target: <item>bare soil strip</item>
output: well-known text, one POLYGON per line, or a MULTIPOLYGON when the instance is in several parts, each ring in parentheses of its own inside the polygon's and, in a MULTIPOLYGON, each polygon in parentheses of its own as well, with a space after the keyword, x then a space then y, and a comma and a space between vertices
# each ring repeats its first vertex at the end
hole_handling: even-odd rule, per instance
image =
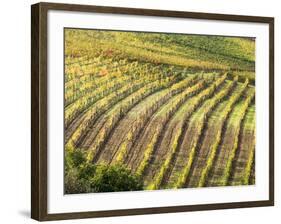
POLYGON ((232 164, 238 147, 239 141, 239 136, 241 136, 241 125, 244 118, 249 105, 254 97, 255 91, 254 93, 254 88, 248 88, 244 95, 235 106, 230 114, 228 119, 226 122, 226 127, 224 131, 223 130, 223 135, 222 140, 214 160, 213 165, 206 180, 206 186, 223 186, 227 185, 231 172, 232 168, 232 164))
POLYGON ((105 164, 117 162, 121 164, 129 152, 133 142, 139 133, 153 114, 156 111, 172 97, 177 94, 181 92, 187 87, 195 83, 197 79, 197 75, 195 76, 190 76, 180 82, 174 84, 169 88, 163 90, 151 95, 142 101, 133 108, 121 119, 119 123, 115 128, 111 130, 112 133, 101 154, 97 161, 99 163, 101 162, 105 164))
POLYGON ((92 126, 90 128, 84 140, 79 147, 88 149, 89 153, 88 154, 88 161, 96 161, 103 149, 110 136, 111 132, 123 117, 127 113, 139 103, 147 97, 156 92, 161 90, 163 88, 171 85, 171 80, 167 78, 164 82, 163 80, 159 86, 159 80, 153 81, 155 82, 150 83, 137 91, 129 97, 118 103, 110 110, 106 113, 92 126), (95 128, 100 126, 101 123, 103 128, 95 128))
MULTIPOLYGON (((118 100, 122 99, 132 94, 133 93, 128 87, 124 86, 115 92, 113 92, 109 95, 103 99, 98 100, 90 106, 84 111, 79 114, 71 121, 65 126, 66 130, 66 136, 65 134, 66 142, 70 141, 69 140, 78 128, 82 123, 82 121, 87 120, 87 124, 91 119, 92 121, 92 117, 97 116, 95 112, 96 110, 95 108, 100 104, 102 104, 102 102, 107 100, 108 97, 109 101, 111 105, 119 101, 118 100)), ((138 83, 136 89, 137 90, 142 87, 142 84, 138 83)), ((104 108, 100 106, 99 106, 102 110, 104 108)))
POLYGON ((172 163, 170 172, 167 175, 165 182, 163 184, 165 188, 181 188, 185 184, 187 176, 189 175, 190 169, 194 159, 196 147, 201 137, 204 127, 207 123, 208 118, 212 110, 218 105, 220 101, 228 95, 232 93, 233 89, 235 89, 237 80, 233 81, 229 81, 220 89, 217 92, 212 98, 205 101, 192 115, 189 120, 188 127, 184 133, 183 131, 181 142, 180 140, 179 148, 174 160, 172 163))
POLYGON ((255 107, 253 103, 248 109, 245 116, 242 127, 242 132, 239 146, 234 158, 233 163, 233 168, 229 180, 229 185, 244 185, 251 184, 251 173, 254 177, 254 172, 252 171, 254 168, 254 163, 255 157, 254 159, 255 143, 255 107))
POLYGON ((234 91, 229 98, 220 103, 216 109, 213 112, 208 120, 208 124, 203 136, 202 141, 198 143, 196 155, 191 168, 189 177, 185 186, 190 187, 202 187, 205 181, 206 176, 207 176, 210 169, 217 150, 217 148, 220 142, 224 124, 233 106, 240 97, 244 92, 249 82, 246 82, 245 84, 237 86, 234 91))
POLYGON ((153 158, 150 162, 147 173, 144 178, 145 183, 148 189, 159 189, 165 176, 167 171, 168 171, 172 161, 178 151, 182 137, 182 133, 186 130, 187 122, 189 118, 196 109, 207 99, 213 97, 214 92, 222 86, 222 88, 227 88, 227 84, 224 84, 224 80, 222 78, 221 83, 212 85, 195 96, 187 100, 176 112, 168 123, 166 128, 164 131, 163 138, 159 140, 159 145, 156 146, 153 158))
MULTIPOLYGON (((83 114, 79 115, 78 119, 73 121, 74 123, 71 124, 70 128, 67 129, 66 134, 66 144, 70 145, 76 145, 81 143, 88 132, 90 127, 92 127, 97 119, 103 114, 107 112, 113 106, 124 99, 128 98, 141 89, 145 88, 146 85, 150 85, 151 81, 154 79, 154 82, 159 81, 156 77, 150 80, 140 80, 134 83, 129 84, 125 86, 116 92, 111 94, 103 99, 95 103, 83 114)), ((168 77, 162 81, 169 80, 173 83, 176 79, 177 74, 176 76, 168 77)))
MULTIPOLYGON (((135 85, 143 83, 145 80, 141 78, 140 74, 136 75, 136 77, 133 76, 129 74, 117 79, 115 83, 111 84, 114 85, 109 89, 104 89, 104 91, 101 87, 97 89, 93 88, 94 91, 78 99, 79 101, 67 107, 65 111, 65 126, 67 130, 69 125, 70 126, 72 122, 75 122, 76 117, 80 117, 83 114, 89 113, 89 111, 92 111, 92 108, 96 107, 99 102, 105 101, 107 100, 113 104, 110 105, 112 105, 119 100, 119 96, 123 94, 130 82, 134 83, 135 85), (100 91, 99 95, 96 91, 100 91)), ((157 76, 159 77, 154 77, 151 74, 148 76, 153 82, 153 78, 156 79, 161 77, 157 76)), ((130 73, 134 73, 133 69, 130 73)))
POLYGON ((153 115, 148 123, 139 136, 137 141, 132 147, 133 150, 126 159, 125 163, 132 171, 142 175, 146 169, 146 168, 153 156, 154 147, 158 144, 158 142, 162 135, 168 122, 171 117, 186 100, 203 89, 206 85, 202 83, 203 85, 196 86, 188 88, 183 92, 176 97, 172 98, 153 115))

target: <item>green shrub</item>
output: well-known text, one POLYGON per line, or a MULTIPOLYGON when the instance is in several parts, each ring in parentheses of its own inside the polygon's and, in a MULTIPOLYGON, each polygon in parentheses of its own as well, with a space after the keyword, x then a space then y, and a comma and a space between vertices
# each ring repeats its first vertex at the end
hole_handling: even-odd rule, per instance
POLYGON ((90 183, 91 181, 91 187, 92 191, 97 192, 109 192, 128 191, 141 190, 143 189, 143 185, 138 177, 132 174, 131 173, 128 169, 120 165, 107 166, 103 165, 98 165, 95 174, 92 179, 91 177, 90 183))
POLYGON ((143 184, 139 176, 132 174, 130 170, 123 166, 119 164, 113 165, 106 165, 102 164, 98 165, 91 163, 86 162, 86 153, 81 150, 76 150, 72 151, 67 151, 65 157, 65 193, 68 194, 80 193, 103 192, 111 192, 130 191, 143 190, 143 184))

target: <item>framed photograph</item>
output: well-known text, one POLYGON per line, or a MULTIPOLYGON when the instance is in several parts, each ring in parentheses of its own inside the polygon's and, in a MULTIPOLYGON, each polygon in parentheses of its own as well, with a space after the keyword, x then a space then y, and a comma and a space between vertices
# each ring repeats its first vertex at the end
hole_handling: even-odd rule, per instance
POLYGON ((248 207, 269 206, 274 205, 274 18, 264 17, 126 8, 48 3, 32 4, 32 47, 31 51, 32 63, 32 168, 32 218, 42 221, 50 220, 132 215, 248 207))

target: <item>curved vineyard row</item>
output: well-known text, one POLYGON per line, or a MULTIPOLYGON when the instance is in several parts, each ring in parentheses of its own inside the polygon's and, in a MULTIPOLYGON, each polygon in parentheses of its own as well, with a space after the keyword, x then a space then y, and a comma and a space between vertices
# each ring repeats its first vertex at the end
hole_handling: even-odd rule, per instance
MULTIPOLYGON (((147 85, 149 85, 153 88, 157 88, 157 87, 161 88, 169 82, 173 82, 177 80, 177 76, 164 77, 160 76, 154 75, 147 76, 146 78, 138 79, 136 81, 129 83, 116 91, 105 97, 99 100, 92 105, 87 110, 83 115, 83 119, 78 119, 78 124, 74 126, 74 128, 66 130, 70 133, 66 138, 68 147, 72 147, 76 145, 80 140, 81 134, 86 135, 84 134, 90 126, 92 126, 96 119, 102 114, 107 111, 110 107, 115 105, 116 103, 133 94, 137 91, 141 91, 147 88, 147 85), (151 85, 151 81, 154 82, 154 85, 151 85)), ((65 127, 68 127, 67 123, 65 127)))
POLYGON ((145 169, 148 164, 156 143, 165 125, 175 111, 191 96, 195 94, 199 91, 205 87, 206 83, 203 79, 200 82, 193 86, 189 87, 184 91, 177 96, 171 99, 153 115, 151 119, 145 129, 143 133, 141 133, 138 141, 134 147, 134 152, 128 159, 128 166, 135 170, 137 174, 141 175, 145 170, 145 169), (137 154, 143 152, 143 156, 137 154))
MULTIPOLYGON (((120 77, 124 74, 130 74, 129 71, 134 71, 133 63, 129 64, 116 65, 114 64, 110 66, 96 67, 94 69, 90 69, 91 73, 83 73, 83 76, 79 75, 79 71, 76 75, 76 78, 70 81, 65 83, 65 106, 69 106, 73 102, 81 97, 85 97, 85 95, 95 91, 96 88, 101 88, 99 87, 106 84, 110 84, 110 82, 118 77, 120 77)), ((81 70, 85 70, 82 67, 81 70)), ((135 65, 135 69, 137 68, 135 65)))
POLYGON ((118 99, 118 95, 122 95, 123 94, 118 92, 126 91, 134 85, 142 85, 146 82, 148 82, 163 78, 157 73, 150 74, 151 70, 142 70, 142 68, 138 68, 139 74, 135 70, 131 70, 134 75, 125 75, 119 74, 119 78, 116 79, 109 83, 104 83, 104 85, 100 85, 97 89, 93 88, 92 91, 80 98, 72 104, 66 107, 65 112, 65 123, 67 127, 75 118, 79 114, 86 110, 96 102, 101 99, 105 101, 108 96, 110 102, 114 97, 118 99), (147 72, 151 75, 148 75, 144 78, 142 72, 147 72), (113 93, 117 90, 117 92, 113 93))
MULTIPOLYGON (((231 185, 246 185, 251 182, 250 178, 252 171, 254 167, 255 151, 255 110, 254 103, 248 107, 246 112, 245 117, 242 123, 239 143, 232 165, 233 165, 231 173, 230 172, 229 183, 231 185)), ((250 183, 253 184, 255 183, 250 183)))
MULTIPOLYGON (((145 71, 143 72, 150 73, 157 70, 161 71, 157 67, 153 67, 148 64, 139 64, 134 62, 128 63, 119 63, 115 62, 111 65, 99 67, 95 67, 95 69, 90 69, 91 73, 87 72, 82 75, 76 74, 77 77, 71 81, 70 81, 65 84, 65 106, 68 107, 72 103, 77 100, 81 98, 85 98, 95 94, 97 88, 101 89, 102 85, 112 85, 111 81, 116 81, 116 78, 129 78, 132 80, 139 76, 140 71, 145 71)), ((81 69, 84 73, 85 68, 81 69)))
MULTIPOLYGON (((100 87, 92 91, 93 96, 98 97, 100 89, 105 89, 109 94, 101 95, 99 100, 84 111, 75 108, 78 118, 74 118, 72 122, 78 121, 78 125, 68 138, 66 146, 73 151, 76 147, 88 150, 88 161, 93 161, 104 164, 124 164, 137 174, 142 176, 147 189, 174 188, 204 186, 217 186, 212 181, 216 165, 220 167, 220 159, 216 158, 218 151, 222 151, 220 144, 222 137, 223 126, 231 121, 228 114, 235 113, 238 118, 236 125, 239 130, 244 115, 254 95, 253 90, 248 88, 248 81, 237 85, 238 77, 232 81, 227 79, 227 73, 215 79, 216 75, 202 74, 185 74, 175 73, 165 78, 160 74, 152 74, 143 78, 140 73, 130 76, 111 76, 107 76, 107 81, 101 82, 100 87), (202 160, 199 164, 200 152, 206 145, 211 146, 204 159, 205 164, 198 175, 198 166, 202 167, 202 160), (204 143, 208 137, 208 125, 212 129, 217 126, 216 138, 212 138, 213 142, 204 143), (245 90, 247 98, 240 99, 240 107, 235 107, 239 114, 232 112, 234 106, 245 90), (218 124, 212 124, 211 118, 219 115, 221 120, 214 121, 218 124), (83 119, 79 120, 79 114, 83 119), (113 92, 115 87, 117 91, 113 92)), ((236 136, 232 152, 225 167, 223 182, 219 185, 226 185, 232 171, 238 145, 236 136)), ((243 183, 249 180, 251 175, 253 155, 249 155, 250 159, 246 166, 243 183)), ((88 93, 79 98, 77 102, 81 102, 92 94, 88 93)), ((65 106, 67 112, 69 107, 65 106)))
MULTIPOLYGON (((163 80, 170 79, 174 82, 179 79, 183 78, 182 75, 176 74, 173 76, 169 75, 165 75, 162 73, 154 73, 144 78, 140 78, 135 80, 136 81, 130 82, 128 79, 126 83, 121 83, 123 87, 114 92, 112 92, 108 95, 103 98, 101 98, 89 105, 87 103, 87 108, 77 106, 77 108, 84 108, 78 114, 77 110, 72 110, 72 112, 64 112, 68 114, 68 116, 65 116, 66 138, 67 144, 72 137, 73 139, 73 143, 75 143, 80 135, 80 133, 84 131, 86 127, 90 125, 91 120, 96 119, 102 113, 112 106, 117 102, 121 100, 140 88, 144 87, 147 84, 152 81, 156 81, 158 79, 160 84, 163 80), (84 125, 80 124, 83 120, 84 125), (76 115, 74 118, 74 114, 76 115)), ((139 77, 139 75, 134 75, 134 77, 139 77)), ((156 68, 152 70, 157 71, 156 68)), ((123 80, 122 76, 120 80, 123 80)))
POLYGON ((142 101, 127 114, 124 117, 116 128, 118 132, 114 131, 106 146, 105 147, 104 152, 99 160, 101 160, 105 163, 110 163, 113 159, 115 163, 123 163, 129 152, 133 143, 137 137, 142 128, 144 127, 151 115, 169 99, 175 95, 180 93, 187 87, 193 84, 198 79, 197 75, 190 75, 189 77, 181 81, 174 84, 169 88, 164 89, 152 95, 146 99, 142 101))
MULTIPOLYGON (((223 137, 224 126, 230 125, 231 114, 235 113, 238 118, 236 122, 236 127, 239 131, 241 123, 249 105, 254 96, 254 92, 248 86, 248 79, 242 84, 238 83, 238 76, 233 80, 227 80, 228 75, 188 74, 176 72, 167 68, 165 77, 162 73, 151 73, 144 78, 144 72, 149 72, 148 66, 145 71, 139 68, 140 72, 130 76, 109 74, 106 79, 101 79, 101 85, 96 89, 78 98, 73 104, 87 101, 89 105, 73 108, 66 106, 69 115, 75 111, 76 115, 67 125, 69 135, 66 142, 66 147, 70 150, 81 148, 88 151, 88 161, 105 164, 123 164, 137 174, 141 176, 147 189, 171 188, 213 186, 218 186, 214 182, 215 170, 221 165, 218 152, 224 151, 220 144, 227 137, 223 137), (77 124, 71 133, 71 123, 77 124), (88 97, 97 98, 96 102, 92 102, 88 97), (235 106, 239 98, 240 106, 235 106), (105 95, 99 95, 99 90, 105 95), (240 98, 244 93, 246 98, 240 98), (215 137, 211 133, 215 130, 215 137), (172 71, 168 76, 168 71, 172 71), (215 119, 219 115, 219 120, 215 119), (233 110, 237 110, 236 114, 233 110)), ((238 150, 238 134, 236 134, 235 143, 232 150, 227 150, 229 158, 225 162, 223 178, 220 174, 220 185, 226 185, 231 178, 234 180, 234 176, 230 177, 236 166, 234 161, 238 150)), ((243 183, 249 183, 254 155, 250 154, 246 166, 243 183)), ((129 71, 133 74, 137 69, 129 71)), ((232 125, 230 130, 234 130, 232 125)))
POLYGON ((163 178, 178 148, 179 140, 181 136, 183 127, 186 121, 189 117, 203 101, 211 97, 217 89, 221 87, 225 80, 228 75, 225 74, 213 83, 206 89, 202 91, 198 94, 191 98, 186 101, 173 116, 167 125, 166 129, 164 131, 163 136, 161 140, 159 140, 159 147, 156 147, 153 159, 149 165, 150 167, 145 179, 145 183, 149 181, 148 188, 151 189, 156 189, 160 187, 163 178), (163 162, 160 161, 164 158, 163 162))
POLYGON ((176 160, 174 166, 170 175, 170 179, 167 185, 172 187, 177 188, 183 187, 189 174, 194 158, 196 150, 198 146, 198 143, 210 114, 213 110, 232 90, 235 86, 237 82, 237 77, 235 80, 230 82, 226 83, 224 87, 210 99, 206 100, 203 104, 192 116, 188 125, 188 127, 182 138, 182 139, 179 151, 179 155, 176 160))
MULTIPOLYGON (((199 81, 198 83, 193 86, 188 88, 185 93, 184 91, 182 94, 188 95, 186 94, 191 94, 192 91, 195 91, 195 89, 200 88, 201 88, 202 85, 203 87, 204 82, 203 81, 199 81)), ((113 117, 116 117, 114 114, 113 117)))
POLYGON ((164 82, 161 82, 161 84, 157 81, 151 83, 145 86, 134 93, 116 105, 109 111, 100 119, 95 123, 97 124, 101 123, 102 124, 98 129, 98 134, 93 131, 86 136, 84 140, 83 146, 89 148, 91 152, 89 154, 88 159, 93 160, 101 147, 104 143, 110 133, 111 130, 128 111, 135 106, 135 105, 146 97, 161 89, 166 87, 170 83, 170 79, 168 79, 164 82))
POLYGON ((244 92, 248 84, 248 80, 245 83, 237 86, 232 94, 226 99, 219 104, 217 108, 213 111, 208 120, 208 124, 199 143, 198 147, 197 145, 198 150, 191 168, 190 178, 188 179, 187 186, 192 187, 200 187, 204 186, 206 178, 211 167, 212 163, 217 151, 217 149, 221 140, 221 136, 223 131, 223 127, 227 118, 233 107, 233 106, 244 92))
MULTIPOLYGON (((127 190, 145 189, 149 190, 255 184, 255 42, 249 38, 172 34, 71 29, 67 28, 65 32, 64 101, 64 122, 66 159, 65 178, 67 192, 73 193, 88 192, 96 192, 96 180, 102 177, 106 179, 105 187, 117 181, 119 177, 112 179, 99 173, 116 169, 120 172, 128 172, 126 180, 132 180, 137 186, 128 189, 129 184, 125 184, 127 190)), ((119 185, 110 189, 117 191, 119 185)))
POLYGON ((220 115, 220 119, 219 122, 221 122, 221 126, 219 130, 216 134, 215 137, 215 141, 211 146, 208 157, 206 162, 206 166, 203 168, 199 182, 198 186, 201 187, 205 185, 205 182, 209 172, 213 164, 213 161, 216 155, 218 148, 219 145, 221 141, 222 135, 224 130, 223 128, 225 125, 226 120, 232 110, 234 105, 238 100, 241 96, 245 90, 248 84, 248 80, 246 80, 244 84, 242 86, 240 91, 230 97, 228 103, 226 104, 224 109, 220 115))
POLYGON ((218 152, 216 160, 214 162, 214 166, 209 176, 209 180, 206 185, 209 186, 222 186, 226 185, 229 179, 231 172, 232 168, 232 164, 237 150, 239 142, 239 138, 241 123, 244 117, 249 105, 252 101, 255 93, 253 88, 249 88, 245 93, 245 94, 233 109, 228 119, 221 142, 218 152))

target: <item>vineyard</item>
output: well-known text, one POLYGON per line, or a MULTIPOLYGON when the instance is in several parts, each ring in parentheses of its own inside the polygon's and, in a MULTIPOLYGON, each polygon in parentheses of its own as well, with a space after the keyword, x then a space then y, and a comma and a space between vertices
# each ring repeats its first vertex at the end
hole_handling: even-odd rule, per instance
MULTIPOLYGON (((84 160, 73 157, 66 170, 67 184, 79 183, 79 190, 69 190, 68 193, 94 192, 89 183, 86 191, 81 185, 86 184, 86 177, 77 173, 78 168, 83 169, 92 181, 101 174, 94 169, 90 171, 85 168, 89 164, 106 167, 122 167, 142 183, 135 190, 143 189, 147 190, 255 184, 255 41, 247 38, 215 37, 175 34, 163 34, 65 29, 65 94, 64 105, 65 153, 82 152, 84 160)), ((120 189, 112 187, 110 191, 120 189)), ((127 188, 123 190, 134 190, 134 188, 127 188)))

